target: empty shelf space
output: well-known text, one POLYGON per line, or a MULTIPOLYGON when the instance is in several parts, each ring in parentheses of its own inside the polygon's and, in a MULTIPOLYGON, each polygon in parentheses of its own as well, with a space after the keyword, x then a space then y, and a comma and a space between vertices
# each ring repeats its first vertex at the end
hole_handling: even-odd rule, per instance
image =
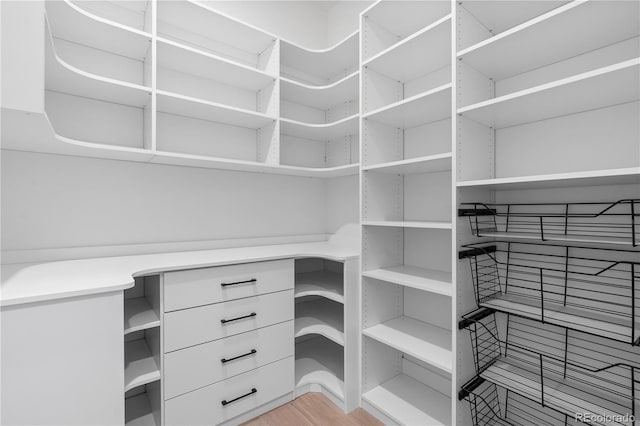
POLYGON ((361 223, 366 226, 388 227, 411 228, 434 229, 452 229, 452 225, 451 222, 437 221, 382 221, 366 220, 361 223))
POLYGON ((401 266, 389 267, 363 272, 363 276, 396 284, 421 290, 448 296, 452 296, 452 278, 450 272, 446 272, 412 266, 403 265, 401 266))
POLYGON ((640 70, 640 59, 636 58, 556 81, 513 93, 458 109, 458 113, 483 124, 498 129, 615 105, 640 100, 640 82, 637 77, 640 70))
POLYGON ((124 334, 126 334, 150 328, 157 327, 161 324, 157 313, 152 308, 145 297, 139 297, 124 300, 124 334))
POLYGON ((343 279, 343 275, 338 273, 327 271, 316 271, 312 272, 297 273, 295 277, 295 286, 294 297, 297 298, 308 296, 319 296, 343 304, 344 302, 343 279))
POLYGON ((400 374, 363 394, 363 400, 372 406, 398 422, 398 424, 415 425, 451 425, 451 398, 443 394, 404 374, 400 374))
POLYGON ((176 69, 180 72, 230 85, 236 87, 253 91, 257 91, 264 88, 275 81, 276 77, 260 70, 237 62, 166 39, 158 38, 157 49, 157 63, 159 68, 176 69))
POLYGON ((337 347, 333 344, 325 341, 321 338, 315 338, 300 342, 295 344, 295 372, 296 388, 314 384, 319 384, 339 398, 344 400, 344 358, 342 348, 337 347))
POLYGON ((405 82, 410 81, 450 65, 451 59, 451 15, 447 15, 370 58, 363 63, 363 68, 369 68, 393 80, 405 82))
POLYGON ((571 2, 465 49, 458 53, 458 57, 486 76, 498 80, 515 75, 588 52, 639 35, 640 24, 637 18, 640 12, 638 2, 614 2, 588 1, 586 2, 571 2), (565 36, 567 28, 571 28, 571 37, 565 36))
POLYGON ((281 78, 281 99, 287 101, 303 105, 322 110, 326 110, 339 104, 358 99, 359 72, 354 72, 348 76, 332 84, 324 86, 316 86, 299 83, 293 80, 286 78, 281 78))
POLYGON ((327 141, 359 133, 358 115, 354 115, 335 122, 326 124, 310 124, 283 118, 280 120, 281 124, 281 133, 299 138, 320 141, 327 141))
POLYGON ((572 243, 608 244, 621 245, 632 245, 632 236, 623 237, 592 235, 566 235, 558 233, 545 232, 544 237, 539 233, 533 232, 511 232, 489 231, 481 230, 478 237, 491 237, 509 240, 525 240, 550 241, 572 243))
POLYGON ((363 334, 375 340, 407 354, 449 373, 452 371, 454 357, 451 350, 451 343, 452 335, 450 330, 438 327, 406 316, 402 316, 364 329, 363 334))
POLYGON ((161 426, 160 425, 153 413, 148 397, 147 393, 144 393, 131 397, 125 399, 125 425, 128 426, 161 426))
POLYGON ((451 170, 452 166, 452 152, 432 155, 390 162, 366 166, 362 167, 364 171, 395 174, 410 174, 431 173, 451 170))
POLYGON ((451 84, 447 84, 394 103, 364 114, 363 118, 371 120, 395 127, 410 128, 451 117, 451 84))
POLYGON ((298 302, 295 306, 295 337, 299 337, 307 335, 321 335, 344 347, 344 322, 343 305, 335 302, 323 299, 315 299, 310 301, 298 302))
POLYGON ((135 59, 143 59, 146 55, 151 46, 151 34, 98 16, 86 10, 69 0, 46 2, 46 15, 53 35, 58 38, 78 43, 98 49, 135 59))
POLYGON ((139 386, 159 380, 161 376, 158 366, 154 357, 151 353, 145 339, 125 343, 125 392, 139 386))
POLYGON ((253 129, 257 129, 274 122, 276 118, 257 112, 229 106, 217 103, 164 91, 157 90, 157 110, 160 112, 183 116, 235 126, 253 129))

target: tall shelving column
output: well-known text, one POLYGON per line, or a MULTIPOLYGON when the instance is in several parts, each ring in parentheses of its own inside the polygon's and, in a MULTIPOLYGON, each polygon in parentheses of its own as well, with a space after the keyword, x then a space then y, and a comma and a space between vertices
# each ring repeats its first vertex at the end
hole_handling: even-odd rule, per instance
POLYGON ((453 228, 452 189, 452 14, 450 2, 379 1, 361 14, 361 177, 362 263, 362 402, 364 407, 386 423, 408 424, 451 425, 453 418, 452 386, 454 373, 452 319, 453 312, 452 247, 453 228))

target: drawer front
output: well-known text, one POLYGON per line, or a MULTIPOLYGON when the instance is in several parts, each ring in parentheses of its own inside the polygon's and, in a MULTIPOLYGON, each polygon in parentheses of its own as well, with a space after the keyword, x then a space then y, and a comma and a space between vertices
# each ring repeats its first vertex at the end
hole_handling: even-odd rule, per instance
POLYGON ((275 261, 261 262, 172 272, 164 273, 164 300, 165 312, 205 305, 294 288, 294 264, 292 259, 275 261))
POLYGON ((168 352, 199 344, 208 342, 294 319, 294 312, 293 289, 280 292, 273 293, 178 311, 165 314, 164 323, 164 352, 168 352))
POLYGON ((165 402, 165 425, 215 425, 231 419, 290 392, 294 390, 294 357, 289 357, 284 359, 220 382, 174 398, 165 402))
POLYGON ((236 335, 231 337, 176 351, 166 354, 164 360, 164 374, 165 400, 174 397, 273 362, 294 355, 294 325, 292 320, 283 323, 236 335))

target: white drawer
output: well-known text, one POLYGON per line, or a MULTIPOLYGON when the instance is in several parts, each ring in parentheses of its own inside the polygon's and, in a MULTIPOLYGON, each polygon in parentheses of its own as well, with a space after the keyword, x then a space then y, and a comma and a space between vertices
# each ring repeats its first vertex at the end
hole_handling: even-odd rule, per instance
POLYGON ((294 288, 294 264, 292 258, 274 261, 262 262, 170 272, 164 274, 164 300, 165 312, 205 305, 294 288))
POLYGON ((273 362, 294 355, 294 325, 292 320, 282 323, 196 346, 172 352, 165 355, 164 362, 164 375, 165 399, 171 398, 273 362))
POLYGON ((294 319, 294 312, 293 289, 280 292, 267 294, 220 303, 172 312, 165 314, 164 323, 164 352, 168 352, 234 335, 294 319))
POLYGON ((233 418, 293 391, 294 387, 294 357, 289 357, 284 359, 220 382, 174 398, 165 402, 165 425, 215 425, 233 418))

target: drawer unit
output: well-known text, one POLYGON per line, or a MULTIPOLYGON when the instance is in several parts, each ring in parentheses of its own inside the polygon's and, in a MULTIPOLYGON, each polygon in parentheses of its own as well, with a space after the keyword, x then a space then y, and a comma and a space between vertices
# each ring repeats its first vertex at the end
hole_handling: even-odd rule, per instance
POLYGON ((294 390, 294 357, 289 357, 284 359, 220 382, 171 399, 165 402, 165 425, 215 425, 242 414, 294 390))
POLYGON ((282 323, 196 346, 183 349, 166 354, 164 360, 164 372, 165 400, 177 396, 279 360, 294 355, 294 324, 292 320, 282 323))
POLYGON ((290 289, 294 287, 294 264, 292 259, 262 262, 170 272, 164 274, 164 288, 165 312, 205 305, 290 289))
POLYGON ((294 312, 293 289, 280 292, 268 294, 172 312, 165 314, 164 323, 164 352, 168 352, 234 335, 294 319, 294 312))

